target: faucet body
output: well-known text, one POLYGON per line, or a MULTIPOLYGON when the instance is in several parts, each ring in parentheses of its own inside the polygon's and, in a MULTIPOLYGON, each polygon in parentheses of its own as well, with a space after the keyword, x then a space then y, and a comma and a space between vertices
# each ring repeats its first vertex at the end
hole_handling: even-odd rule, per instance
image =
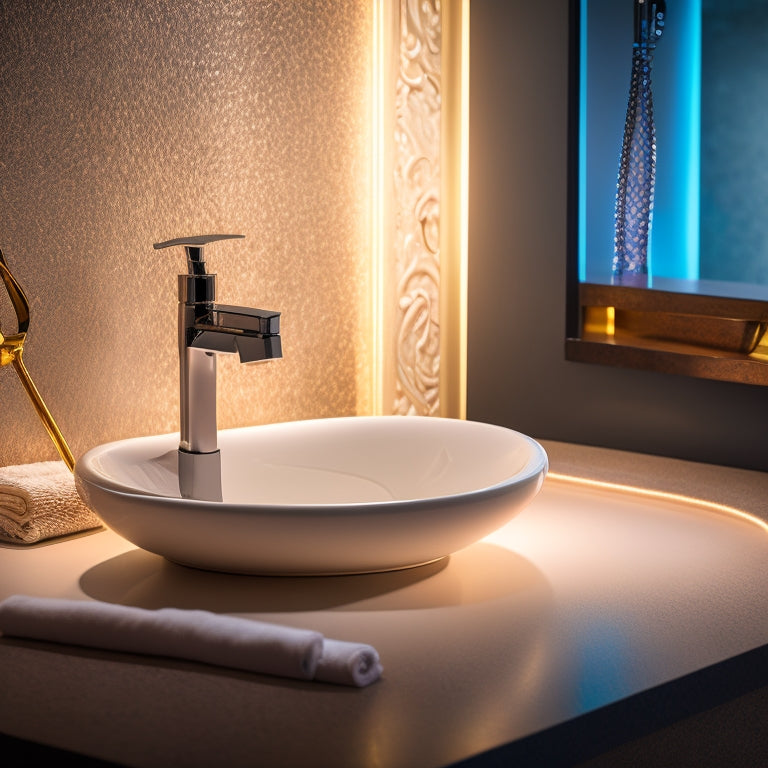
POLYGON ((179 275, 178 336, 180 371, 180 416, 179 479, 181 497, 221 501, 221 467, 217 438, 216 393, 216 355, 237 353, 242 363, 256 362, 282 357, 279 321, 280 313, 254 308, 216 304, 216 275, 207 272, 203 255, 203 246, 209 242, 241 236, 233 235, 210 235, 190 238, 181 238, 156 244, 155 249, 182 244, 187 254, 188 274, 179 275))

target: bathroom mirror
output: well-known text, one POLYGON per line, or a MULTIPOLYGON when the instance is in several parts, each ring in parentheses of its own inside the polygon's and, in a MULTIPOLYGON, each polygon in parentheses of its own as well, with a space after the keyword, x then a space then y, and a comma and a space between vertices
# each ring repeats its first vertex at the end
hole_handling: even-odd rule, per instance
POLYGON ((573 0, 571 10, 568 319, 566 350, 567 359, 762 385, 768 384, 768 225, 768 181, 764 167, 768 138, 764 129, 768 116, 768 7, 766 0, 670 0, 654 3, 649 0, 573 0), (620 163, 623 147, 644 170, 652 169, 650 188, 629 190, 630 208, 643 210, 643 196, 652 202, 642 279, 627 280, 613 261, 619 249, 616 224, 621 196, 620 163), (640 63, 636 57, 642 39, 642 14, 649 11, 657 27, 640 63), (626 136, 639 126, 647 154, 643 156, 626 136), (640 95, 629 87, 635 66, 639 66, 640 95))

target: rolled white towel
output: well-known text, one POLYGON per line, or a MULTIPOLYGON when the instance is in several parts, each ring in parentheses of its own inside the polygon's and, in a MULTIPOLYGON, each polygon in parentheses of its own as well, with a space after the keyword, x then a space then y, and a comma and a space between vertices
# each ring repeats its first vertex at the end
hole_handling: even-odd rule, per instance
POLYGON ((45 461, 27 464, 0 467, 0 540, 21 544, 33 544, 43 540, 101 527, 102 523, 98 516, 85 505, 77 493, 73 476, 63 461, 45 461))
POLYGON ((383 670, 378 653, 375 648, 366 644, 324 638, 323 650, 314 679, 318 681, 364 687, 379 679, 383 670))
POLYGON ((96 601, 85 601, 15 595, 0 602, 0 631, 3 635, 141 654, 173 657, 253 672, 307 680, 317 680, 361 687, 373 682, 382 674, 377 652, 369 646, 325 639, 319 632, 197 610, 166 608, 151 610, 96 601))

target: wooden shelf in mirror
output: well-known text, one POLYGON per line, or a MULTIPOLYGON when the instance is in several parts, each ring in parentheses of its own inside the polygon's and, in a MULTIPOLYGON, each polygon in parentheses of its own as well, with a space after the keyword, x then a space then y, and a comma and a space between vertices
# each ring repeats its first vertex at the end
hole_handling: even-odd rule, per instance
POLYGON ((719 380, 768 386, 768 302, 750 299, 736 299, 717 296, 581 282, 579 286, 579 332, 566 338, 566 356, 569 360, 648 370, 719 380))

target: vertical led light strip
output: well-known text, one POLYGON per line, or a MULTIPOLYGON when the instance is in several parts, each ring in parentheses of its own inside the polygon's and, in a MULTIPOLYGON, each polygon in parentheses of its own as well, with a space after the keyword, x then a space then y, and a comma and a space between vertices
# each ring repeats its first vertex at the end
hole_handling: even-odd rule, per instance
POLYGON ((466 415, 466 322, 469 39, 469 0, 373 0, 372 184, 372 284, 371 307, 374 328, 372 401, 375 414, 415 414, 462 418, 466 415))
POLYGON ((373 0, 372 47, 372 140, 371 251, 372 255, 371 312, 373 325, 371 401, 373 413, 377 415, 391 415, 395 375, 393 349, 395 342, 395 278, 394 231, 395 224, 394 177, 395 97, 399 54, 399 0, 373 0))
POLYGON ((694 27, 689 33, 689 57, 688 66, 690 73, 689 87, 682 92, 687 92, 689 103, 686 112, 692 116, 688 124, 688 136, 685 144, 688 154, 687 160, 688 174, 686 216, 687 251, 683 274, 689 279, 696 280, 700 279, 700 199, 701 177, 701 144, 702 34, 702 0, 693 0, 687 22, 694 27))
POLYGON ((469 119, 469 0, 456 0, 443 3, 442 44, 442 71, 443 79, 441 157, 442 172, 440 226, 440 244, 441 274, 440 291, 440 367, 439 414, 444 417, 466 418, 467 338, 467 298, 469 119))
POLYGON ((370 307, 372 322, 372 333, 371 400, 373 413, 380 416, 383 412, 383 383, 384 379, 383 362, 384 357, 383 324, 384 286, 383 276, 384 266, 384 178, 385 174, 384 159, 384 148, 387 122, 385 118, 385 33, 387 26, 385 22, 388 3, 383 0, 373 0, 371 87, 372 113, 371 191, 371 284, 370 307))

